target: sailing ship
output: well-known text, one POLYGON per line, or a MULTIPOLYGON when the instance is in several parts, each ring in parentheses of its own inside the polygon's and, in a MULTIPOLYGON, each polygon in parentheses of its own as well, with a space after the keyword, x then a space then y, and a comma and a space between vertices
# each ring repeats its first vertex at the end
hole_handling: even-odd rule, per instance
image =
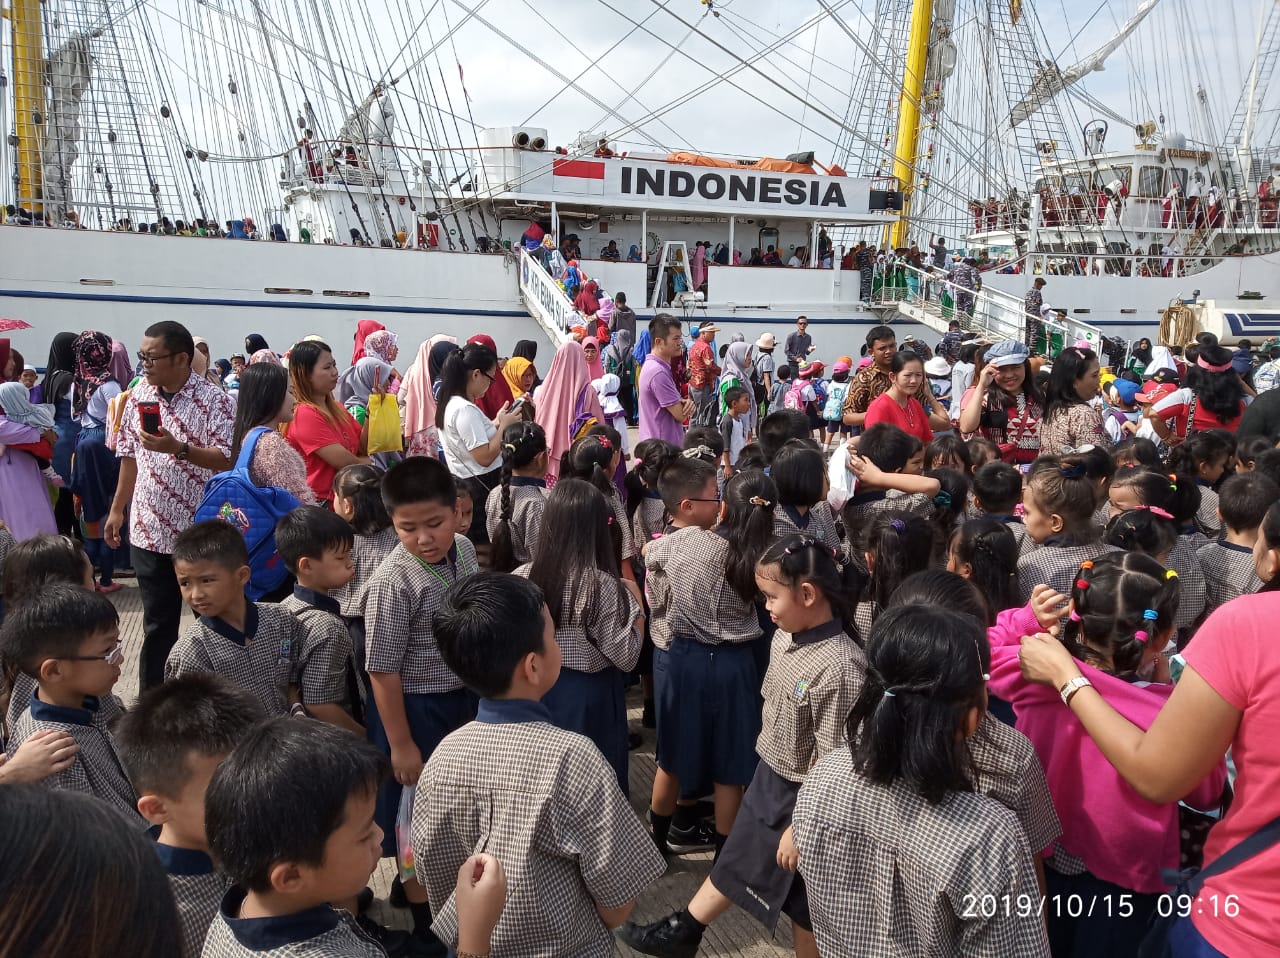
POLYGON ((990 263, 969 324, 1011 337, 1023 335, 1022 297, 1034 276, 1047 276, 1064 337, 1150 336, 1169 302, 1196 299, 1205 324, 1225 337, 1280 335, 1280 240, 1274 205, 1280 157, 1257 133, 1280 36, 1280 2, 1263 0, 1249 79, 1217 147, 1190 141, 1159 121, 1135 123, 1112 136, 1104 119, 1070 134, 1068 101, 1086 77, 1140 27, 1158 0, 1144 0, 1109 44, 1069 69, 1057 68, 1034 10, 1022 0, 876 0, 861 33, 844 18, 845 2, 818 0, 812 17, 762 46, 724 43, 711 30, 734 19, 731 4, 653 5, 690 32, 669 44, 674 54, 690 36, 718 46, 734 64, 700 88, 725 91, 730 110, 737 74, 770 76, 768 64, 813 30, 834 30, 857 48, 843 117, 790 87, 780 93, 827 119, 838 132, 829 156, 727 157, 619 144, 647 118, 586 131, 565 142, 537 125, 482 127, 474 121, 455 44, 462 27, 481 29, 532 58, 609 119, 620 110, 525 47, 515 29, 458 0, 429 7, 388 0, 377 22, 351 4, 184 0, 172 6, 140 0, 11 0, 6 13, 9 75, 0 75, 0 124, 8 130, 0 170, 8 208, 0 229, 0 302, 5 313, 34 324, 31 346, 42 346, 53 329, 99 328, 131 343, 157 318, 180 319, 228 354, 247 330, 283 344, 314 332, 341 344, 359 318, 378 318, 407 337, 486 330, 501 342, 527 337, 532 322, 558 342, 575 316, 569 298, 528 255, 529 237, 575 238, 585 273, 647 311, 668 308, 754 338, 806 314, 826 352, 854 352, 870 324, 889 320, 922 337, 946 327, 941 278, 896 264, 903 285, 876 283, 872 296, 844 253, 861 239, 889 253, 945 236, 952 251, 990 263), (745 266, 771 249, 802 269, 745 266), (978 120, 954 118, 971 103, 985 104, 978 120), (445 76, 442 51, 459 63, 457 80, 445 76), (1133 129, 1133 144, 1108 144, 1133 129), (612 241, 621 259, 601 259, 612 241))

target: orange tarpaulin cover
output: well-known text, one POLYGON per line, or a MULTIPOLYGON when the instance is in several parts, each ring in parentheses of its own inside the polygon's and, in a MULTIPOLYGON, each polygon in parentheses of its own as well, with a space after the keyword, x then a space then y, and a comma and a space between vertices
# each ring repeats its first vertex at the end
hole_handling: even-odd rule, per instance
POLYGON ((751 169, 785 173, 801 173, 812 174, 816 172, 812 165, 796 163, 772 158, 763 158, 752 164, 744 165, 735 161, 716 158, 689 152, 674 152, 667 157, 667 162, 689 165, 738 169, 751 169))

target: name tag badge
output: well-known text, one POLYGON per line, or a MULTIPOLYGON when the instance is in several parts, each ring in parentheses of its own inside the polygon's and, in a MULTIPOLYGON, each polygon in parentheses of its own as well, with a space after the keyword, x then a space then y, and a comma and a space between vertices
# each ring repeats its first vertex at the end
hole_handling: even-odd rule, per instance
POLYGON ((291 659, 292 639, 285 639, 280 643, 279 650, 278 662, 286 662, 291 659))
POLYGON ((801 679, 796 681, 794 688, 794 696, 797 702, 803 701, 811 684, 809 680, 805 679, 801 679))

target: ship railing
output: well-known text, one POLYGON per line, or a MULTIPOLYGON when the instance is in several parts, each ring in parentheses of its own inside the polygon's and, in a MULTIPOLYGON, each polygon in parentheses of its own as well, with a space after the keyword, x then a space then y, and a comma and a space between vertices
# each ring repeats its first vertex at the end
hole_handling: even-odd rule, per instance
POLYGON ((519 276, 521 298, 527 310, 556 346, 568 340, 568 330, 580 321, 580 315, 567 295, 558 283, 527 250, 521 250, 519 276))

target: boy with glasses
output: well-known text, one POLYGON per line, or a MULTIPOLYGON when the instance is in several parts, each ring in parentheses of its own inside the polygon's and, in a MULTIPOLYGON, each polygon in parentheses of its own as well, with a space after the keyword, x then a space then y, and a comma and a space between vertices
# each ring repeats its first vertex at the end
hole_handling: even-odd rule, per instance
POLYGON ((116 609, 105 596, 80 586, 58 583, 27 598, 7 616, 0 634, 0 648, 5 659, 36 680, 37 688, 25 710, 14 725, 7 745, 10 758, 26 740, 45 730, 69 734, 81 748, 76 760, 67 768, 43 780, 42 786, 90 793, 118 810, 136 829, 146 829, 147 823, 136 810, 137 798, 122 765, 100 704, 111 692, 119 677, 124 655, 116 609))

